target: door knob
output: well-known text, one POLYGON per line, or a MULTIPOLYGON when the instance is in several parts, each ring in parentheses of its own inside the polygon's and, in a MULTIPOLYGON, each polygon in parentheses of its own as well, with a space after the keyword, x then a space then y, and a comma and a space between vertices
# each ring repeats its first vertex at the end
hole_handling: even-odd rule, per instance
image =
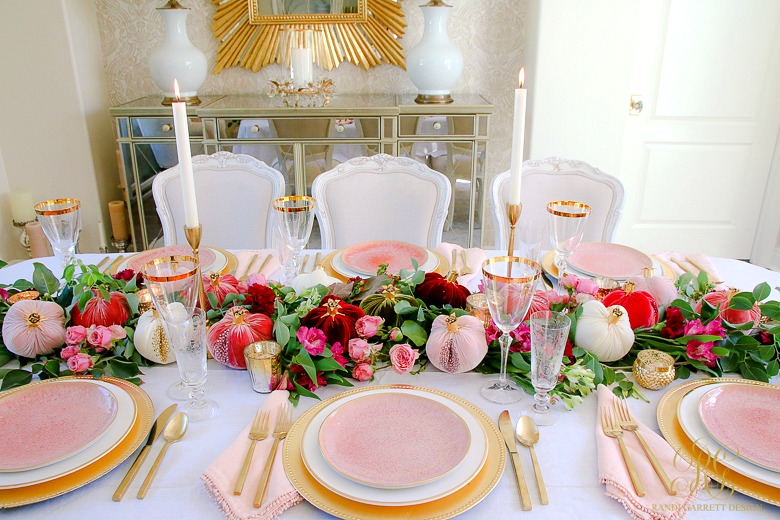
POLYGON ((162 130, 163 132, 167 132, 171 131, 172 128, 170 124, 163 124, 162 126, 162 130))
POLYGON ((641 95, 632 95, 630 99, 629 115, 638 115, 642 112, 643 108, 643 101, 641 95))

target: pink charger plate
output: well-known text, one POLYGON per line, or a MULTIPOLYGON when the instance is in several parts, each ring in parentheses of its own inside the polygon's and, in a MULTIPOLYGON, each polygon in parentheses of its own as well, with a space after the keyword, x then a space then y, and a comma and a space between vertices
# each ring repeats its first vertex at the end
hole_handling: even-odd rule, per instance
POLYGON ((323 456, 335 470, 351 480, 373 487, 390 488, 411 487, 435 480, 452 471, 466 457, 471 441, 471 434, 465 422, 457 413, 440 403, 423 397, 399 393, 390 393, 368 396, 348 402, 331 413, 324 421, 319 433, 319 443, 323 456))
POLYGON ((749 462, 773 471, 780 472, 780 399, 780 387, 773 388, 757 386, 735 384, 722 386, 706 393, 702 398, 699 405, 699 411, 703 424, 707 430, 721 445, 749 462))
POLYGON ((636 275, 641 275, 644 268, 653 268, 653 263, 651 258, 642 252, 624 245, 602 242, 589 242, 580 244, 576 251, 570 256, 567 262, 571 267, 588 275, 619 279, 623 279, 636 275))
POLYGON ((50 384, 31 387, 29 391, 19 391, 0 401, 0 460, 0 471, 21 471, 41 467, 66 458, 79 452, 97 440, 109 428, 117 413, 116 397, 103 387, 85 382, 78 383, 70 381, 66 384, 50 384))
POLYGON ((410 259, 414 258, 420 266, 428 259, 428 250, 422 247, 399 241, 369 241, 346 247, 341 254, 341 258, 345 265, 356 272, 367 275, 375 275, 379 266, 387 263, 387 273, 398 274, 402 268, 410 271, 413 267, 410 259))
MULTIPOLYGON (((141 270, 149 262, 158 258, 169 256, 192 256, 192 248, 184 245, 178 245, 174 246, 167 246, 163 247, 141 252, 135 255, 127 261, 126 268, 131 269, 137 272, 141 270)), ((199 249, 199 260, 205 271, 216 261, 216 254, 210 249, 206 247, 199 249)))

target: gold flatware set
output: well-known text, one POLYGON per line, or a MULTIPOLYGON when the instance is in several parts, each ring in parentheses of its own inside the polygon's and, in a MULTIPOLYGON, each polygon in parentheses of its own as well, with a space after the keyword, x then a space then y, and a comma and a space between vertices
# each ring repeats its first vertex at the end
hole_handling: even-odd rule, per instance
POLYGON ((457 248, 453 248, 451 254, 451 264, 450 269, 456 272, 459 276, 463 276, 469 274, 473 272, 468 263, 468 258, 466 254, 465 250, 461 249, 459 254, 457 248), (458 263, 458 256, 461 256, 463 264, 463 267, 459 272, 457 267, 458 263))
POLYGON ((240 280, 244 280, 248 278, 252 274, 263 274, 264 269, 270 260, 272 256, 271 254, 267 254, 264 258, 259 267, 254 271, 253 268, 260 255, 256 253, 252 255, 247 266, 243 271, 235 273, 235 277, 240 280))
POLYGON ((270 413, 259 410, 256 415, 248 435, 251 441, 234 490, 234 495, 241 495, 249 469, 257 441, 263 440, 267 438, 269 434, 270 424, 270 413))

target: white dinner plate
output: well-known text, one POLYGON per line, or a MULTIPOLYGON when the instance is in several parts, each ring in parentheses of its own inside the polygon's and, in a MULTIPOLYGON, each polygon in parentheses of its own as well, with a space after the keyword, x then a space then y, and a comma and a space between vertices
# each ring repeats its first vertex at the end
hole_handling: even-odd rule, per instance
MULTIPOLYGON (((143 268, 143 264, 157 258, 165 256, 174 256, 178 255, 185 256, 192 256, 192 249, 188 246, 168 246, 151 250, 142 251, 123 260, 116 269, 116 273, 129 268, 131 264, 136 264, 135 267, 143 268), (145 258, 143 262, 137 262, 141 258, 145 258)), ((221 273, 229 264, 228 258, 222 250, 216 248, 206 247, 201 247, 201 250, 207 250, 209 255, 213 254, 213 261, 207 265, 202 266, 202 273, 218 272, 221 273)))
POLYGON ((705 385, 690 392, 681 400, 678 409, 678 419, 684 432, 692 441, 696 442, 698 447, 714 458, 717 453, 717 462, 744 476, 773 487, 780 488, 780 473, 765 469, 735 455, 729 451, 710 435, 702 422, 699 411, 700 402, 703 396, 712 390, 731 383, 722 383, 720 384, 705 385))
POLYGON ((467 410, 456 403, 442 396, 421 390, 393 388, 359 393, 336 401, 319 412, 308 425, 302 439, 301 452, 303 461, 310 474, 323 486, 333 492, 348 499, 366 504, 382 506, 403 506, 425 503, 451 494, 467 485, 484 465, 487 455, 487 435, 477 419, 467 410), (432 482, 413 487, 397 489, 391 488, 382 489, 361 484, 345 477, 332 468, 322 455, 319 444, 319 434, 321 426, 327 417, 341 406, 355 399, 378 394, 379 393, 406 393, 430 399, 446 406, 459 415, 466 423, 471 434, 472 444, 462 462, 451 472, 432 482))
MULTIPOLYGON (((90 464, 118 445, 128 434, 135 422, 137 413, 135 402, 125 390, 115 385, 97 380, 81 379, 54 381, 48 384, 68 384, 88 382, 103 387, 112 393, 117 401, 117 415, 109 428, 93 443, 81 451, 63 460, 35 469, 13 472, 6 472, 0 473, 0 489, 8 489, 46 482, 72 473, 90 464)), ((52 435, 51 442, 56 442, 56 436, 52 435)))
MULTIPOLYGON (((360 277, 364 279, 367 275, 349 268, 344 262, 341 256, 343 251, 344 250, 339 250, 334 255, 331 262, 333 269, 340 274, 348 278, 360 277)), ((425 272, 433 272, 439 267, 439 260, 436 254, 432 251, 426 248, 427 256, 426 261, 417 267, 425 272)))

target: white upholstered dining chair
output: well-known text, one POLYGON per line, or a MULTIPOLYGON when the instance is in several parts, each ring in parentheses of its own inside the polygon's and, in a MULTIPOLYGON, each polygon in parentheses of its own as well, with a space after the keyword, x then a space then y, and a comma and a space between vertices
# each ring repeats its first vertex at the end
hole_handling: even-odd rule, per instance
MULTIPOLYGON (((571 200, 585 203, 591 206, 591 211, 584 234, 583 242, 611 242, 622 213, 624 198, 624 187, 618 179, 599 170, 584 162, 554 157, 550 157, 542 160, 530 160, 523 163, 521 193, 522 213, 520 219, 527 218, 546 219, 546 203, 557 200, 571 200)), ((509 192, 509 172, 505 172, 493 178, 490 191, 496 246, 499 250, 507 247, 509 228, 505 206, 509 192)))
MULTIPOLYGON (((212 155, 199 155, 192 158, 198 213, 203 228, 201 244, 226 249, 255 249, 272 247, 272 201, 284 194, 284 178, 280 172, 251 156, 226 152, 218 152, 212 155)), ((162 226, 165 245, 186 244, 183 227, 185 221, 179 169, 178 165, 160 173, 154 178, 152 192, 162 226)))
POLYGON ((445 175, 429 168, 413 159, 379 154, 371 157, 360 157, 352 159, 316 177, 312 185, 312 195, 317 201, 315 207, 324 249, 334 249, 369 240, 398 240, 432 248, 440 244, 451 193, 450 184, 445 175))

